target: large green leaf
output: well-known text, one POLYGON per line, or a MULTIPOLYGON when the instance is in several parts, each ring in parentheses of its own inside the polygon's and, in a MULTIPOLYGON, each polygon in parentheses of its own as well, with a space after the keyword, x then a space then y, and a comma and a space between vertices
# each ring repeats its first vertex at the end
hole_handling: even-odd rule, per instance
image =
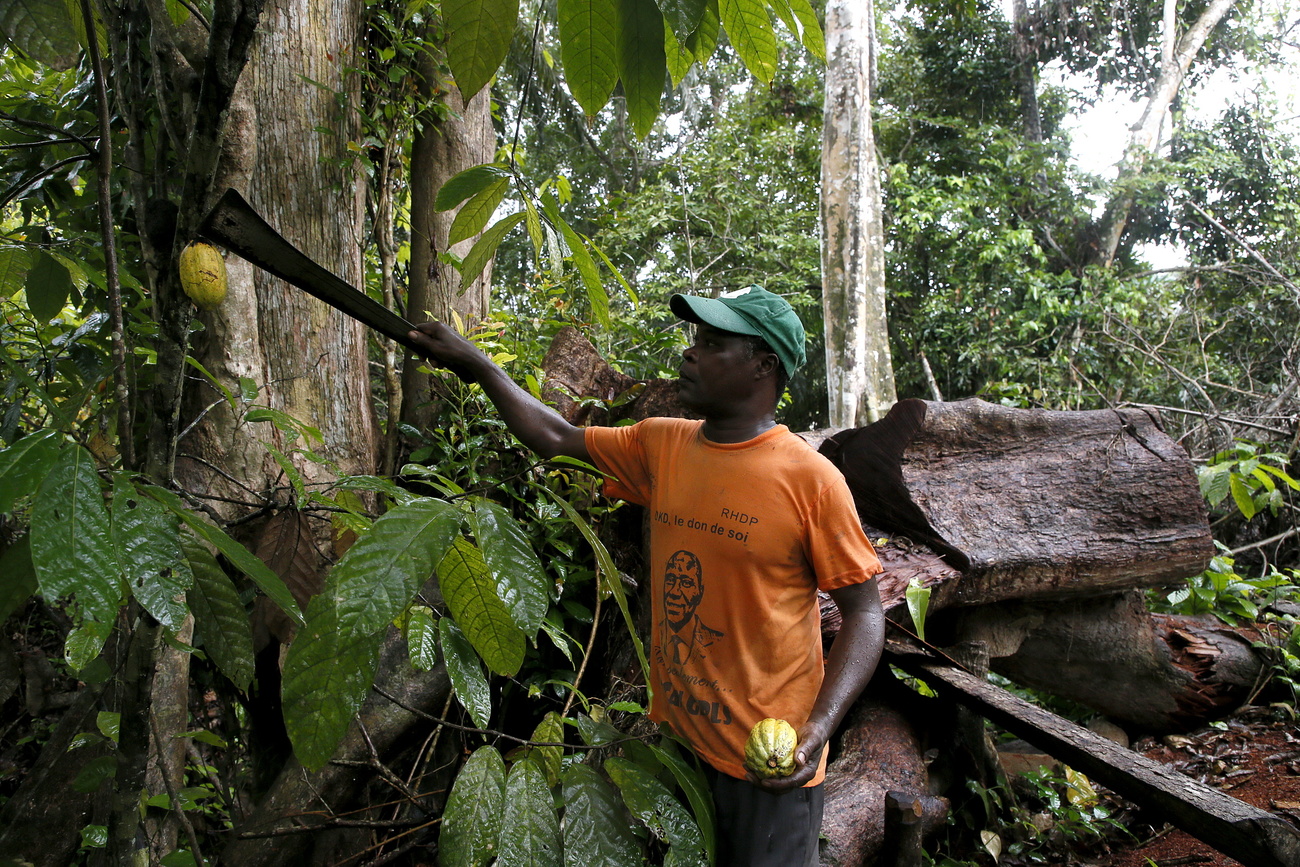
POLYGON ((455 244, 473 237, 483 230, 495 213, 509 187, 509 179, 499 178, 494 182, 469 198, 456 216, 450 229, 448 244, 455 244))
POLYGON ((442 867, 478 867, 486 864, 496 857, 504 807, 506 768, 500 753, 494 747, 484 746, 475 751, 464 764, 454 783, 443 812, 439 842, 439 862, 442 867))
POLYGON ((154 486, 149 486, 143 491, 160 502, 180 518, 197 535, 212 545, 236 567, 247 576, 274 602, 297 623, 303 623, 302 612, 282 579, 261 560, 217 527, 185 507, 179 497, 170 491, 154 486))
POLYGON ((34 493, 45 478, 58 457, 63 444, 63 438, 59 430, 45 429, 29 434, 0 453, 0 514, 9 513, 17 501, 34 493))
POLYGON ((525 635, 514 622, 505 604, 497 594, 495 581, 479 549, 461 536, 446 554, 437 570, 444 599, 454 619, 490 670, 505 676, 515 676, 522 665, 525 649, 525 635))
POLYGON ((67 302, 73 286, 68 269, 48 254, 39 253, 27 273, 25 283, 27 305, 33 316, 40 323, 48 322, 58 316, 67 302))
POLYGON ((662 746, 647 744, 647 749, 673 776, 678 786, 686 795, 709 856, 709 864, 714 863, 716 840, 712 792, 703 773, 682 758, 675 741, 665 738, 662 746))
POLYGON ((446 59, 463 97, 467 103, 494 75, 504 59, 513 38, 519 10, 519 0, 442 0, 441 11, 447 39, 445 49, 446 59))
POLYGON ((618 10, 619 0, 559 0, 557 14, 561 48, 561 59, 569 89, 587 116, 593 118, 606 105, 619 77, 618 49, 621 20, 618 10))
POLYGON ((525 212, 521 211, 502 219, 482 234, 462 263, 461 276, 461 292, 465 291, 482 272, 495 253, 504 236, 525 217, 525 212))
POLYGON ((178 539, 193 580, 186 597, 195 619, 196 631, 207 655, 223 674, 241 691, 247 691, 254 675, 254 653, 251 629, 247 613, 233 584, 207 547, 191 532, 181 532, 178 539))
POLYGON ((439 499, 422 499, 392 509, 375 521, 370 531, 359 539, 330 571, 324 592, 338 609, 338 620, 345 630, 368 633, 380 632, 404 610, 425 582, 429 580, 458 533, 461 520, 460 511, 439 499))
POLYGON ((27 274, 32 264, 32 254, 27 248, 15 246, 0 246, 0 298, 10 298, 24 287, 27 274))
POLYGON ((695 59, 703 65, 710 59, 718 44, 721 24, 718 6, 718 0, 709 0, 700 24, 696 30, 686 42, 685 48, 692 53, 695 59))
POLYGON ((50 602, 69 595, 74 595, 83 621, 93 621, 105 628, 84 630, 77 638, 82 655, 91 649, 84 639, 107 636, 122 600, 121 570, 111 536, 109 515, 91 454, 79 445, 64 449, 38 492, 31 523, 31 542, 32 558, 42 593, 50 602))
POLYGON ((430 671, 437 665, 438 627, 438 618, 428 606, 414 604, 407 613, 403 631, 408 644, 408 653, 413 666, 423 671, 430 671))
POLYGON ((192 574, 183 556, 179 541, 179 519, 156 500, 141 495, 125 474, 119 473, 114 478, 111 531, 127 585, 144 608, 168 629, 174 632, 180 628, 187 614, 187 608, 181 598, 192 581, 192 574))
POLYGON ((764 83, 770 83, 775 75, 778 56, 776 39, 768 13, 766 0, 719 0, 720 19, 733 47, 751 74, 764 83))
POLYGON ((620 0, 619 67, 628 114, 636 135, 643 139, 649 134, 658 115, 667 72, 664 37, 664 20, 653 0, 620 0))
POLYGON ((475 498, 470 516, 470 526, 485 561, 495 577, 498 594, 509 610, 514 621, 528 637, 534 636, 547 612, 552 584, 518 521, 501 505, 483 498, 475 498))
POLYGON ((563 718, 556 711, 549 711, 533 730, 530 740, 534 745, 529 747, 528 758, 539 765, 545 775, 548 786, 559 785, 563 756, 563 746, 558 746, 564 742, 565 731, 563 718))
POLYGON ((340 620, 340 610, 326 593, 314 596, 308 606, 306 621, 291 644, 284 663, 281 696, 286 727, 297 758, 309 770, 318 770, 327 763, 368 693, 373 681, 384 636, 383 632, 359 632, 340 620))
POLYGON ((643 863, 639 842, 626 821, 621 800, 616 789, 603 778, 595 768, 585 764, 573 764, 563 774, 564 827, 565 867, 624 867, 643 863))
POLYGON ((443 617, 438 624, 438 633, 448 676, 457 699, 480 728, 486 728, 490 721, 492 706, 489 684, 483 672, 478 655, 463 633, 451 618, 443 617))
POLYGON ((439 211, 447 211, 495 184, 499 181, 510 177, 509 172, 501 166, 492 164, 483 164, 463 170, 446 181, 437 194, 435 201, 435 209, 439 211))
POLYGON ((665 22, 679 43, 684 43, 693 32, 699 27, 709 4, 708 0, 659 0, 658 4, 665 22))
POLYGON ((76 64, 80 49, 76 28, 69 14, 69 4, 63 0, 8 0, 0 5, 0 31, 26 55, 48 66, 62 70, 69 69, 76 64))
POLYGON ((586 246, 586 240, 557 215, 555 219, 570 250, 571 257, 584 283, 594 319, 605 328, 610 328, 609 297, 600 278, 598 269, 586 246))
POLYGON ((685 863, 707 864, 703 840, 699 828, 684 807, 650 771, 626 759, 610 758, 605 761, 604 768, 618 788, 627 808, 660 839, 667 841, 679 860, 685 863))
POLYGON ((31 557, 30 542, 30 534, 21 537, 0 554, 0 623, 4 622, 12 613, 37 591, 38 584, 31 557))
POLYGON ((560 829, 553 799, 540 766, 531 761, 521 761, 512 765, 506 780, 504 815, 499 840, 499 867, 562 867, 562 857, 560 829))
POLYGON ((808 0, 789 0, 790 7, 799 25, 800 40, 813 56, 822 62, 826 60, 824 33, 816 13, 808 0))

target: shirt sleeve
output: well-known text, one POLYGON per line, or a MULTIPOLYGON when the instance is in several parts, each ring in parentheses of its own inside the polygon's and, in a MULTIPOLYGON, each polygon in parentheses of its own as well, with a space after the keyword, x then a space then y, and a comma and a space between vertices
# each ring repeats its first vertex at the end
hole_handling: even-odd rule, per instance
POLYGON ((868 580, 882 571, 883 567, 861 525, 847 485, 840 479, 827 485, 813 507, 806 530, 808 536, 806 543, 809 559, 815 571, 819 590, 829 591, 868 580))
POLYGON ((606 496, 622 499, 641 505, 648 505, 650 497, 650 474, 647 455, 645 421, 630 426, 620 427, 589 427, 584 430, 585 444, 595 466, 610 477, 604 481, 603 492, 606 496))

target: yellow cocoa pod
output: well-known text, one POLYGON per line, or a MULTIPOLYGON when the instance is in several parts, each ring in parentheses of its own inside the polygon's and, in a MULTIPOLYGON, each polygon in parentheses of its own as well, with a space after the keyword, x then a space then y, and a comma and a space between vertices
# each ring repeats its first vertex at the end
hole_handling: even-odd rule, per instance
POLYGON ((183 290, 201 310, 213 310, 221 304, 227 294, 227 278, 224 259, 219 251, 211 245, 203 242, 192 242, 183 249, 179 257, 179 274, 183 290))
POLYGON ((797 733, 789 723, 782 719, 768 718, 757 723, 751 730, 745 747, 745 766, 761 778, 771 778, 788 776, 795 771, 795 752, 797 745, 797 733))

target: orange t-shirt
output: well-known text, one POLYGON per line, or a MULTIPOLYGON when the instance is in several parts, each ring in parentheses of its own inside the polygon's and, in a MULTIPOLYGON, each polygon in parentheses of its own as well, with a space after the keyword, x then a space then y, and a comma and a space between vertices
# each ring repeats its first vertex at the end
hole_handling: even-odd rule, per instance
MULTIPOLYGON (((596 466, 616 477, 605 484, 605 494, 647 506, 651 528, 651 719, 667 723, 718 771, 744 779, 744 745, 752 725, 767 717, 784 718, 797 728, 807 720, 823 680, 818 589, 831 590, 867 580, 882 568, 858 521, 850 493, 838 469, 781 425, 745 443, 721 444, 704 439, 699 421, 655 418, 622 428, 588 428, 584 440, 596 466)), ((811 785, 824 779, 824 761, 811 785)))

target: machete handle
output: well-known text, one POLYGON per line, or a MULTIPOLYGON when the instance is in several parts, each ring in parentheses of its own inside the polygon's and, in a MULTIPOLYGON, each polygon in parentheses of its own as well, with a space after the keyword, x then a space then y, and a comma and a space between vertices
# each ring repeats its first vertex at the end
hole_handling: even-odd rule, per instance
MULTIPOLYGON (((299 250, 274 230, 234 188, 225 191, 198 230, 202 237, 219 244, 260 268, 303 290, 423 357, 422 349, 408 336, 415 326, 323 267, 299 250)), ((463 371, 453 370, 462 380, 473 381, 463 371)))

